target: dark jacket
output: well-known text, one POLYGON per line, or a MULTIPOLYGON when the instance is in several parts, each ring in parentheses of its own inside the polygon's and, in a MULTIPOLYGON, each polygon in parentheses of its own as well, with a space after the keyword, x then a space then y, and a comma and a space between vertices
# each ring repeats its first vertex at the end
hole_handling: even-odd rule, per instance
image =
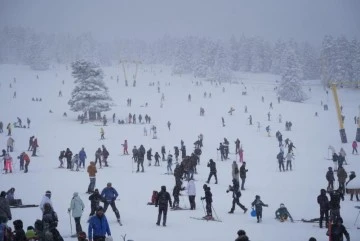
POLYGON ((334 191, 333 191, 329 193, 330 195, 330 200, 329 205, 330 209, 339 209, 340 207, 340 201, 343 200, 344 202, 344 197, 342 193, 336 190, 334 191))
POLYGON ((142 161, 144 160, 145 152, 146 152, 144 147, 142 146, 144 145, 141 145, 138 150, 138 158, 141 162, 142 161))
POLYGON ((205 199, 206 203, 212 203, 212 195, 210 187, 206 187, 205 190, 205 197, 202 197, 201 200, 205 199))
POLYGON ((331 229, 331 240, 334 241, 343 241, 343 235, 345 235, 346 239, 349 241, 350 239, 349 233, 348 233, 346 229, 342 224, 340 225, 336 224, 332 224, 331 229))
POLYGON ((217 172, 216 167, 216 163, 215 162, 211 160, 207 165, 207 167, 211 168, 210 169, 210 172, 216 173, 217 172))
POLYGON ((268 205, 263 203, 260 199, 259 197, 258 199, 256 199, 252 202, 252 206, 255 207, 256 212, 257 211, 262 211, 262 207, 264 206, 267 207, 268 205))
POLYGON ((246 172, 249 170, 246 169, 244 163, 240 168, 240 178, 246 178, 246 172))
POLYGON ((10 207, 8 202, 6 198, 4 197, 0 197, 0 218, 6 219, 7 220, 11 220, 12 217, 10 207))
POLYGON ((232 191, 233 193, 233 198, 240 198, 241 196, 241 194, 239 186, 239 182, 235 179, 233 179, 233 186, 229 185, 229 187, 228 191, 232 191))
POLYGON ((152 155, 153 157, 152 152, 152 151, 150 148, 147 152, 147 160, 152 160, 152 155))
POLYGON ((328 170, 326 174, 326 177, 327 181, 335 181, 334 174, 335 173, 331 170, 328 170))
POLYGON ((322 193, 317 197, 317 201, 320 206, 320 210, 325 211, 329 210, 329 201, 327 195, 326 197, 326 193, 322 193))
POLYGON ((284 161, 284 157, 283 152, 279 152, 277 156, 278 162, 283 162, 284 161))
POLYGON ((172 207, 172 202, 170 194, 166 191, 162 190, 158 193, 157 199, 155 205, 156 206, 161 206, 159 207, 164 208, 168 206, 169 203, 170 207, 172 207))
POLYGON ((102 202, 102 196, 98 193, 95 192, 89 196, 89 200, 91 201, 91 207, 94 208, 98 207, 100 203, 101 200, 102 202))

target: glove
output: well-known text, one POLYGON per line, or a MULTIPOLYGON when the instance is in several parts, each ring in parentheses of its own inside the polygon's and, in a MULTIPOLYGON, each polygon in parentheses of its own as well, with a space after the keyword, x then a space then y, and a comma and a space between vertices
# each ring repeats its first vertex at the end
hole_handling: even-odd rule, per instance
POLYGON ((228 191, 230 190, 226 190, 226 193, 230 192, 228 191))
POLYGON ((69 207, 68 209, 68 213, 70 213, 71 209, 69 207))
POLYGON ((206 198, 202 197, 199 199, 203 200, 206 198))
POLYGON ((9 221, 13 219, 12 218, 11 216, 9 217, 8 218, 9 221))

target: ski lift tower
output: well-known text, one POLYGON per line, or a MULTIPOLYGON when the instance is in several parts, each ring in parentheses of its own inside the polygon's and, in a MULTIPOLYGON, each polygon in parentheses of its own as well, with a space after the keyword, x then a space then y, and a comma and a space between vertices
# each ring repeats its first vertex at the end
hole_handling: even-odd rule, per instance
POLYGON ((135 88, 137 75, 138 71, 138 68, 139 64, 143 63, 140 61, 133 61, 121 60, 120 63, 122 66, 123 71, 125 80, 125 86, 128 86, 128 82, 126 70, 125 65, 126 63, 130 63, 135 64, 135 73, 133 75, 133 85, 135 88))
POLYGON ((335 83, 332 83, 331 86, 330 85, 332 91, 335 103, 336 110, 340 128, 339 133, 340 131, 341 142, 343 143, 347 143, 347 139, 346 134, 344 127, 343 118, 342 118, 340 106, 337 92, 337 88, 335 83))

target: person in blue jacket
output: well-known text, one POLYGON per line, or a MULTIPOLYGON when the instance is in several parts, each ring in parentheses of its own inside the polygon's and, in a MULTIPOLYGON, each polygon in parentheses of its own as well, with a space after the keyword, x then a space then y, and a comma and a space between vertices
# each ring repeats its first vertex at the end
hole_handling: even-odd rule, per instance
POLYGON ((105 241, 105 238, 106 234, 111 237, 111 233, 107 219, 103 212, 105 212, 103 207, 99 206, 97 209, 96 214, 89 219, 88 234, 89 241, 105 241))
POLYGON ((79 165, 80 169, 81 167, 85 168, 85 160, 87 157, 86 153, 83 147, 79 153, 79 159, 80 161, 79 165))
POLYGON ((116 190, 112 187, 112 183, 108 182, 110 183, 107 183, 107 187, 104 188, 101 193, 101 196, 104 202, 104 211, 105 213, 107 209, 109 205, 110 205, 116 216, 118 222, 120 222, 120 215, 118 210, 115 204, 115 201, 118 196, 118 194, 116 190))

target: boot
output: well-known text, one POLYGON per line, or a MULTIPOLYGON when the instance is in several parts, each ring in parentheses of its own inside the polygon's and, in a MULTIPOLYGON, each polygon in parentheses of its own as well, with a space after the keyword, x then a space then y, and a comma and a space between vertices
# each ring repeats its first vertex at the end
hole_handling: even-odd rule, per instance
POLYGON ((234 210, 231 210, 227 213, 231 214, 234 213, 234 210))

